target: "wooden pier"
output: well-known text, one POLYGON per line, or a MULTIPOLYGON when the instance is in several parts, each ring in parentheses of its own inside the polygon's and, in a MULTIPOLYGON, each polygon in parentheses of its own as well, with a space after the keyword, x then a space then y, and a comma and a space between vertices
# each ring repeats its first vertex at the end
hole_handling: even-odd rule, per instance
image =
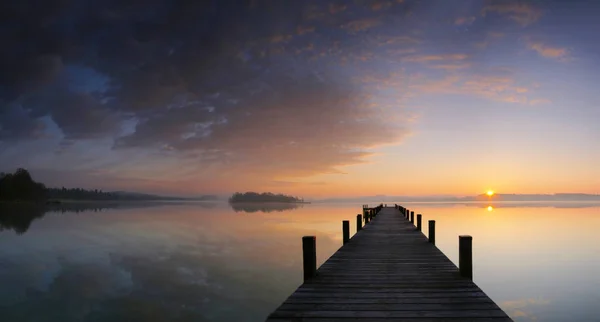
POLYGON ((512 321, 472 280, 472 259, 471 248, 472 238, 468 236, 459 236, 459 269, 435 245, 435 221, 429 221, 429 237, 421 233, 421 215, 417 214, 415 223, 414 212, 400 206, 386 207, 380 206, 373 208, 363 207, 363 214, 357 215, 357 223, 362 223, 357 228, 357 233, 348 239, 348 222, 343 223, 344 245, 316 270, 316 239, 312 236, 303 236, 304 283, 266 319, 271 322, 296 321, 415 321, 512 321))

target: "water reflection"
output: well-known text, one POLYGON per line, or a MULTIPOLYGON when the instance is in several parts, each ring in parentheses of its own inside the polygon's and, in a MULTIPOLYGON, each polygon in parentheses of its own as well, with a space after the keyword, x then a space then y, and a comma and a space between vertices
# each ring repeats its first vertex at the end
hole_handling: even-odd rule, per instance
POLYGON ((45 205, 33 204, 6 204, 0 203, 0 231, 5 230, 12 230, 20 235, 25 233, 29 228, 32 222, 36 219, 43 217, 47 210, 45 205))
POLYGON ((340 220, 323 217, 311 210, 306 213, 295 213, 290 219, 290 213, 256 213, 252 216, 239 216, 223 202, 210 209, 189 205, 164 207, 107 209, 100 212, 89 211, 84 213, 49 213, 29 229, 26 235, 0 234, 0 316, 2 321, 260 321, 301 283, 301 236, 310 234, 318 237, 318 259, 320 263, 342 244, 337 238, 340 220), (335 222, 331 229, 327 226, 301 225, 312 221, 335 222))
POLYGON ((305 205, 304 204, 296 203, 230 203, 231 208, 236 212, 245 212, 249 213, 262 212, 266 213, 275 212, 281 212, 301 208, 305 205))
MULTIPOLYGON (((598 202, 575 202, 571 201, 557 202, 538 202, 534 201, 530 202, 514 201, 516 202, 504 201, 500 201, 496 202, 477 202, 457 204, 453 204, 453 206, 460 205, 470 207, 486 208, 491 211, 497 208, 590 208, 598 206, 598 202)), ((444 206, 448 206, 447 204, 444 206)))
MULTIPOLYGON (((11 230, 20 235, 26 233, 31 226, 32 222, 43 217, 48 213, 63 213, 101 212, 110 209, 133 209, 164 206, 170 206, 183 203, 176 202, 146 201, 139 202, 135 201, 129 202, 112 202, 100 201, 98 202, 60 203, 0 203, 0 231, 7 230, 11 230)), ((194 202, 194 207, 211 209, 216 207, 218 203, 208 202, 194 202)))
MULTIPOLYGON (((360 204, 333 205, 329 204, 308 205, 285 212, 257 212, 247 216, 240 215, 226 203, 193 204, 138 208, 127 206, 80 213, 68 212, 51 212, 29 224, 28 234, 0 233, 0 321, 9 321, 261 321, 287 297, 302 281, 301 236, 317 235, 317 260, 319 265, 342 245, 341 220, 350 220, 352 234, 356 230, 354 217, 360 212, 360 204)), ((600 224, 600 207, 567 209, 526 207, 518 208, 501 206, 488 215, 486 203, 479 208, 460 205, 413 205, 409 207, 422 214, 424 222, 436 219, 438 247, 456 264, 458 257, 458 234, 473 235, 474 277, 477 284, 517 321, 593 321, 600 313, 600 280, 596 277, 600 268, 600 246, 597 228, 600 224)), ((10 223, 11 227, 25 227, 10 223)))

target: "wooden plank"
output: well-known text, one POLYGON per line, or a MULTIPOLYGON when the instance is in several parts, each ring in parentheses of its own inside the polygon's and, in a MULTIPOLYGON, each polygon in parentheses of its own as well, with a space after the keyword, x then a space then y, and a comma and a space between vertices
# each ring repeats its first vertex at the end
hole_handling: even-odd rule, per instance
POLYGON ((371 293, 375 292, 388 293, 413 293, 417 292, 421 293, 426 292, 434 292, 438 293, 447 292, 481 292, 482 290, 476 287, 466 288, 425 288, 427 289, 417 287, 411 288, 401 288, 403 289, 395 288, 367 288, 363 289, 351 288, 337 288, 313 287, 308 287, 304 286, 297 289, 296 292, 316 292, 339 293, 350 292, 358 294, 361 293, 371 293))
POLYGON ((448 297, 443 294, 436 297, 394 297, 372 298, 368 298, 358 297, 354 298, 342 297, 328 297, 324 298, 314 297, 296 297, 292 296, 285 301, 284 304, 289 304, 293 303, 302 304, 415 304, 422 303, 435 304, 458 303, 494 303, 491 299, 487 297, 482 293, 482 297, 448 297))
POLYGON ((401 303, 353 303, 349 304, 345 303, 312 303, 308 304, 304 303, 289 303, 285 302, 279 308, 279 310, 288 311, 426 311, 463 310, 494 310, 499 308, 494 302, 482 303, 468 303, 454 302, 442 304, 434 303, 419 303, 415 304, 401 303))
POLYGON ((448 317, 459 318, 484 317, 507 317, 503 311, 497 309, 487 310, 449 310, 429 311, 425 310, 413 311, 354 311, 350 310, 346 311, 286 311, 277 309, 271 316, 275 318, 279 317, 290 318, 294 317, 337 318, 352 318, 359 317, 368 319, 375 318, 416 318, 420 317, 431 318, 444 318, 448 317))
MULTIPOLYGON (((268 321, 275 322, 363 322, 367 321, 372 322, 391 322, 392 320, 385 318, 370 318, 367 320, 363 318, 306 318, 308 317, 300 318, 269 318, 268 321)), ((458 317, 460 318, 446 317, 442 319, 436 318, 403 318, 401 322, 441 322, 439 321, 453 322, 511 322, 511 319, 507 317, 498 317, 488 318, 482 317, 466 318, 458 317)))
POLYGON ((469 279, 461 277, 457 267, 439 249, 429 242, 427 237, 406 220, 400 212, 394 208, 383 208, 377 216, 318 268, 317 275, 302 285, 269 316, 267 321, 375 321, 401 319, 405 321, 511 321, 509 317, 478 287, 469 279))
POLYGON ((297 292, 293 293, 290 298, 328 298, 351 299, 392 299, 415 298, 463 298, 461 299, 476 297, 488 298, 484 292, 480 291, 458 292, 454 290, 429 290, 425 291, 421 289, 417 290, 396 292, 369 292, 365 293, 347 292, 297 292))

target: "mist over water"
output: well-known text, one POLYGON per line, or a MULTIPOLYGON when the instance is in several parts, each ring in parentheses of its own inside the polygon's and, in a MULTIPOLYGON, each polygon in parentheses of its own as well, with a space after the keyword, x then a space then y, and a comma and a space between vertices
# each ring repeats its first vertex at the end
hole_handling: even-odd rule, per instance
MULTIPOLYGON (((0 242, 0 314, 2 321, 261 321, 302 283, 301 236, 317 235, 317 260, 319 265, 338 249, 342 242, 341 220, 350 220, 352 235, 355 231, 355 217, 361 211, 360 204, 348 203, 302 205, 298 208, 269 210, 267 206, 235 209, 224 203, 202 204, 191 203, 139 208, 131 207, 73 212, 52 211, 38 215, 18 234, 3 221, 0 242)), ((594 321, 600 314, 599 301, 600 241, 594 229, 600 225, 600 204, 587 203, 533 204, 503 203, 491 205, 480 203, 410 203, 403 206, 423 215, 423 221, 436 219, 437 245, 455 264, 458 259, 458 234, 473 235, 474 281, 516 321, 594 321)))

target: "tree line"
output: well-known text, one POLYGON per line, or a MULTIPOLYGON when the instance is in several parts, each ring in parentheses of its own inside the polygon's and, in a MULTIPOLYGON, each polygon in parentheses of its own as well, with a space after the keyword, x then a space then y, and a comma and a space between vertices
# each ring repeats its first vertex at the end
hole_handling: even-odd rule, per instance
POLYGON ((304 199, 292 196, 281 194, 276 194, 269 192, 262 193, 250 192, 241 193, 236 191, 229 199, 230 203, 258 202, 272 202, 291 203, 295 203, 304 202, 304 199))
POLYGON ((118 195, 108 192, 104 192, 100 190, 89 190, 78 188, 72 188, 68 189, 64 187, 60 188, 48 188, 42 183, 35 181, 26 169, 20 168, 13 173, 0 173, 0 201, 41 201, 49 199, 65 199, 88 200, 113 200, 118 199, 118 195))

